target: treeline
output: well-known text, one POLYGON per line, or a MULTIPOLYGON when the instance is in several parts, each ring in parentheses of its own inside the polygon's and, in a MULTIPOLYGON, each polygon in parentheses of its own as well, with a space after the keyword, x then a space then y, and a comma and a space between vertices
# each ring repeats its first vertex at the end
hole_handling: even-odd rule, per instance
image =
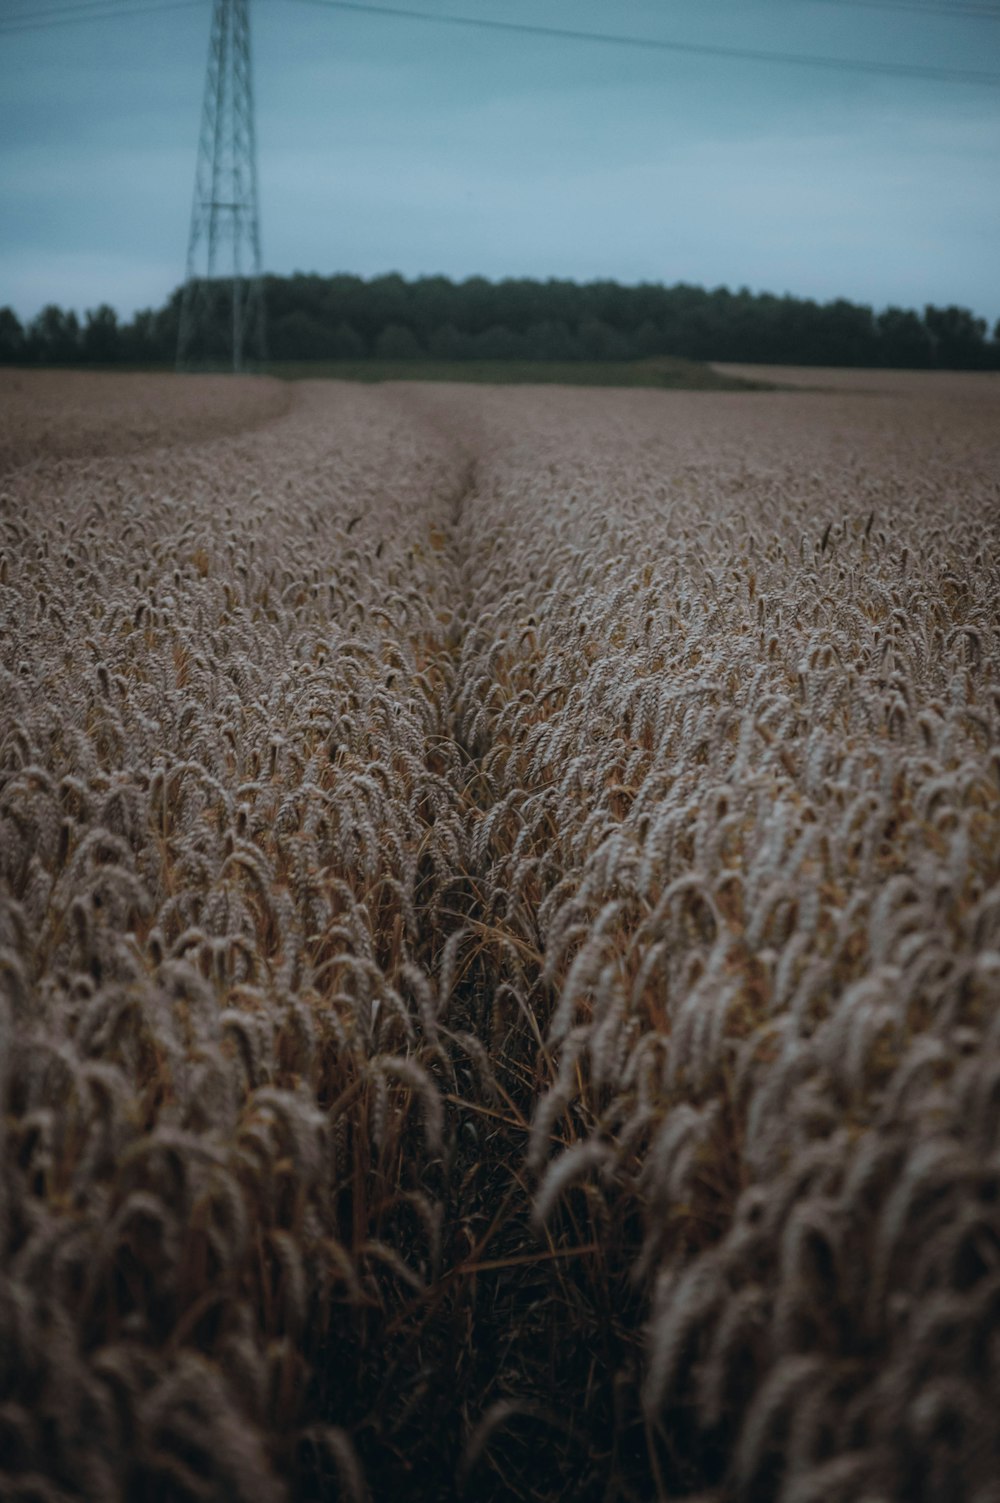
MULTIPOLYGON (((958 306, 876 310, 844 299, 824 303, 802 298, 691 286, 517 279, 492 282, 477 276, 458 283, 441 276, 408 280, 397 274, 374 277, 299 275, 265 278, 269 359, 283 361, 383 358, 491 359, 527 361, 630 360, 665 355, 701 360, 909 368, 1000 369, 1000 320, 990 335, 986 321, 958 306)), ((160 310, 144 309, 125 323, 105 304, 83 317, 50 304, 24 327, 10 308, 0 309, 0 364, 171 364, 176 348, 182 289, 177 289, 160 310)), ((206 360, 225 360, 230 317, 229 284, 221 279, 214 287, 215 319, 197 355, 206 360)))

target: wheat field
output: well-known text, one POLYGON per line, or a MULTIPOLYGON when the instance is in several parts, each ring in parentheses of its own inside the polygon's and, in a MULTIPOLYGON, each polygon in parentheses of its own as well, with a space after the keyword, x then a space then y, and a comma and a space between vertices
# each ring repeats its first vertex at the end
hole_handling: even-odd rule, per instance
POLYGON ((988 378, 798 375, 799 390, 717 393, 1 373, 0 413, 0 1498, 18 1503, 524 1500, 875 1503, 1000 1500, 1000 388, 988 378))

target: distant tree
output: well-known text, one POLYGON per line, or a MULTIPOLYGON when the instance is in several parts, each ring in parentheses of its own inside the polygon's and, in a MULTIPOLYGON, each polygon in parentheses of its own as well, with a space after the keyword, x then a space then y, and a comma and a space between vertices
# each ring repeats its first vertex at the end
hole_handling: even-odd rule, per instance
POLYGON ((50 304, 45 306, 29 326, 27 338, 32 357, 40 363, 49 364, 73 364, 79 360, 81 353, 81 343, 79 321, 75 312, 62 310, 58 305, 50 304))
POLYGON ((334 359, 362 359, 367 353, 365 341, 353 326, 345 321, 341 321, 333 331, 330 341, 331 354, 334 359))
POLYGON ((582 353, 578 339, 563 319, 548 319, 530 325, 526 333, 528 358, 553 361, 572 361, 580 358, 582 353))
POLYGON ((122 347, 117 314, 113 308, 106 303, 93 310, 88 310, 85 315, 85 323, 81 338, 81 354, 86 363, 109 364, 121 359, 122 347))
POLYGON ((648 357, 664 353, 662 333, 655 322, 649 318, 645 318, 634 331, 632 341, 636 354, 640 357, 648 357))
POLYGON ((301 309, 296 309, 272 320, 269 331, 269 342, 271 357, 277 360, 302 360, 331 358, 331 338, 323 324, 308 312, 301 309))
POLYGON ((475 353, 478 358, 494 360, 521 359, 529 358, 529 346, 526 337, 515 332, 503 325, 493 325, 476 336, 474 343, 475 353))
POLYGON ((626 337, 601 319, 591 317, 581 320, 577 332, 578 340, 585 358, 597 360, 627 360, 634 352, 630 343, 626 337))
POLYGON ((145 309, 137 311, 131 322, 119 326, 119 335, 122 360, 135 364, 173 363, 176 355, 177 329, 176 315, 172 303, 168 303, 165 308, 159 310, 145 309))
POLYGON ((22 325, 13 310, 8 305, 0 308, 0 364, 16 364, 24 361, 26 352, 25 333, 22 325))
POLYGON ((429 340, 434 333, 454 323, 456 296, 455 285, 445 276, 421 277, 410 285, 406 322, 414 331, 422 345, 429 348, 429 340))
POLYGON ((391 322, 379 333, 375 343, 375 352, 378 357, 385 359, 409 359, 418 358, 422 352, 417 338, 408 327, 391 322))
POLYGON ((932 340, 934 365, 952 369, 975 368, 986 363, 985 337, 987 325, 985 320, 977 318, 967 309, 952 305, 942 309, 929 305, 925 308, 924 321, 932 340))
POLYGON ((348 309, 340 312, 339 316, 351 320, 367 339, 372 339, 391 327, 403 328, 412 334, 410 311, 411 302, 409 285, 399 273, 392 273, 387 275, 373 278, 365 285, 356 315, 348 309))
MULTIPOLYGON (((170 295, 162 308, 155 310, 140 310, 129 325, 121 329, 124 358, 137 363, 174 363, 177 353, 180 316, 184 287, 180 284, 170 295)), ((231 295, 231 282, 216 279, 210 291, 210 327, 206 335, 190 348, 189 357, 193 363, 203 360, 231 361, 232 316, 231 295)))
POLYGON ((457 327, 467 333, 480 334, 501 322, 497 312, 498 292, 496 285, 481 277, 470 277, 457 286, 458 293, 455 322, 457 327))
POLYGON ((664 316, 662 326, 665 338, 664 352, 689 358, 711 358, 714 351, 710 336, 712 320, 708 294, 703 288, 679 283, 675 288, 667 289, 664 301, 664 316))
POLYGON ((876 322, 879 335, 879 363, 884 366, 909 369, 926 367, 931 363, 933 354, 933 341, 929 330, 921 318, 911 310, 891 306, 877 316, 876 322))
POLYGON ((428 351, 435 359, 450 360, 463 360, 471 358, 475 352, 475 341, 471 336, 456 329, 453 324, 447 323, 431 333, 428 340, 428 351))
MULTIPOLYGON (((488 358, 545 360, 620 359, 674 354, 698 359, 834 365, 977 368, 1000 367, 1000 334, 990 339, 986 324, 965 309, 928 307, 923 314, 892 306, 876 315, 870 307, 839 298, 824 305, 810 299, 690 284, 625 286, 605 280, 579 284, 563 280, 515 278, 494 282, 476 276, 457 283, 441 275, 408 280, 396 273, 373 278, 296 272, 293 276, 264 278, 271 357, 300 360, 360 357, 377 351, 390 358, 409 359, 427 351, 443 359, 488 358)), ((172 362, 176 349, 182 289, 178 287, 159 311, 144 310, 122 325, 106 305, 88 314, 82 333, 74 315, 50 304, 19 336, 15 319, 0 336, 0 359, 64 363, 120 359, 135 363, 172 362)), ((217 278, 208 291, 213 313, 192 359, 211 363, 228 361, 231 335, 231 287, 217 278)))
POLYGON ((844 299, 837 299, 818 309, 813 336, 816 342, 816 351, 812 362, 826 365, 865 366, 874 364, 876 360, 876 328, 872 309, 864 305, 856 305, 844 299))

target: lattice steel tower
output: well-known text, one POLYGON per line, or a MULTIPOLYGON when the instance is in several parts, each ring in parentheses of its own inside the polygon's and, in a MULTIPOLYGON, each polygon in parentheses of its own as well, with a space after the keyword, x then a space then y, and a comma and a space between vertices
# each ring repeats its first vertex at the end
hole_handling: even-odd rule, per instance
POLYGON ((243 370, 247 361, 266 359, 266 336, 261 264, 254 113, 251 68, 249 0, 214 0, 213 13, 177 351, 177 367, 231 360, 233 370, 243 370), (231 311, 227 304, 227 281, 231 286, 231 311))

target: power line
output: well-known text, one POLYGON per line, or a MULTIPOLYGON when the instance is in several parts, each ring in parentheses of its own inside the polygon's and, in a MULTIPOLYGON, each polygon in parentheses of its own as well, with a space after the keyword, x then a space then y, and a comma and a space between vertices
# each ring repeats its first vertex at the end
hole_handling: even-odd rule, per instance
POLYGON ((765 63, 947 82, 1000 86, 1000 74, 977 70, 902 63, 882 63, 812 54, 802 54, 713 44, 689 42, 567 28, 563 28, 446 13, 431 13, 407 7, 363 3, 359 0, 298 0, 316 7, 387 19, 403 19, 443 26, 469 28, 655 51, 765 63))
POLYGON ((135 2, 133 0, 78 0, 78 3, 64 4, 43 8, 35 7, 25 10, 10 12, 0 18, 0 27, 10 24, 25 23, 41 19, 68 17, 80 12, 87 12, 99 9, 103 10, 116 3, 124 6, 135 2))
POLYGON ((923 14, 949 18, 1000 21, 1000 7, 959 4, 948 6, 931 3, 923 3, 919 0, 817 0, 820 4, 887 11, 909 14, 923 14))
POLYGON ((908 13, 937 15, 951 19, 955 17, 992 20, 1000 20, 1000 7, 993 5, 980 5, 965 3, 950 5, 935 4, 932 0, 818 0, 822 4, 857 8, 876 9, 908 13))
POLYGON ((107 19, 118 20, 177 10, 204 7, 206 0, 162 0, 158 3, 137 7, 107 9, 107 0, 93 0, 91 5, 68 6, 30 14, 0 21, 0 35, 12 35, 32 31, 52 29, 68 25, 80 24, 107 19), (96 4, 103 4, 105 8, 97 9, 96 4))
MULTIPOLYGON (((398 20, 536 36, 555 39, 741 61, 995 87, 1000 86, 1000 74, 964 68, 873 61, 714 44, 690 42, 516 22, 446 13, 430 13, 407 7, 369 4, 356 0, 298 0, 314 7, 398 20)), ((21 14, 0 22, 0 36, 95 21, 136 17, 203 6, 206 0, 159 0, 156 4, 107 9, 108 0, 87 0, 83 3, 21 14)), ((821 3, 1000 20, 1000 8, 965 6, 946 7, 916 0, 820 0, 821 3)))
MULTIPOLYGON (((939 15, 946 18, 963 17, 978 19, 1000 20, 1000 4, 977 3, 973 0, 955 0, 954 4, 935 3, 935 0, 816 0, 827 6, 847 6, 853 8, 878 9, 908 13, 939 15)), ((11 13, 0 19, 0 28, 5 28, 12 23, 32 23, 43 19, 65 17, 69 19, 77 13, 100 11, 93 19, 103 19, 106 14, 119 14, 106 10, 115 0, 83 0, 83 3, 56 6, 42 10, 34 8, 11 13)), ((133 0, 120 0, 124 14, 133 0)))
MULTIPOLYGON (((207 3, 207 0, 177 0, 137 8, 127 0, 121 0, 121 9, 108 9, 115 0, 83 0, 83 3, 16 12, 0 19, 0 33, 47 28, 49 24, 72 23, 78 20, 99 20, 125 15, 139 15, 207 3)), ((894 11, 905 13, 1000 21, 1000 5, 977 4, 962 0, 950 5, 937 3, 932 0, 816 0, 821 5, 894 11)), ((654 39, 616 38, 606 34, 565 32, 560 29, 489 21, 481 18, 438 17, 428 13, 422 19, 486 26, 504 25, 511 30, 530 30, 549 35, 559 30, 560 34, 597 40, 599 36, 633 45, 658 45, 654 39)), ((367 11, 378 7, 345 5, 337 8, 350 8, 367 11)), ((842 60, 849 65, 870 68, 875 65, 842 60)), ((828 65, 823 59, 817 59, 820 65, 828 65)))

